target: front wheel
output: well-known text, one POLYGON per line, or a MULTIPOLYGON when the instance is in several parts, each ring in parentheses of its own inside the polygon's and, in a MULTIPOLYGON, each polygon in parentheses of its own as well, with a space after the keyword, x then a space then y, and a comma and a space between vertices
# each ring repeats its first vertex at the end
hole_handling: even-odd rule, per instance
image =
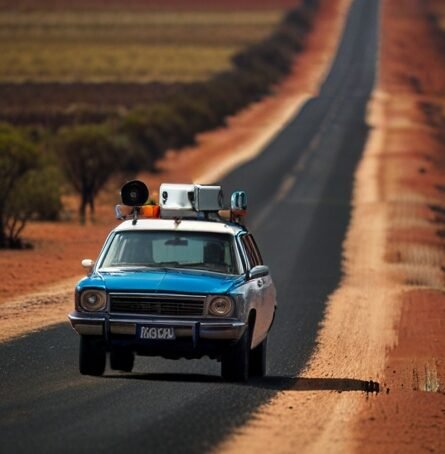
POLYGON ((256 347, 250 351, 249 368, 249 372, 250 376, 257 377, 264 377, 266 374, 266 365, 267 343, 267 337, 256 347))
POLYGON ((79 370, 82 375, 100 376, 105 372, 106 358, 106 353, 105 346, 102 339, 89 336, 81 336, 80 341, 79 366, 79 370))
POLYGON ((244 333, 236 345, 222 356, 221 363, 221 373, 223 378, 228 381, 237 382, 247 382, 249 375, 249 362, 251 339, 251 327, 249 326, 244 333))

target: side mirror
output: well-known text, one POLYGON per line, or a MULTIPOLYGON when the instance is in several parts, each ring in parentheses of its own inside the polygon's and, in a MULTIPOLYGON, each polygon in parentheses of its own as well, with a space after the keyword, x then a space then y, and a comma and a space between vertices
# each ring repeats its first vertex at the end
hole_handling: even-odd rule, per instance
POLYGON ((249 271, 247 275, 247 279, 250 280, 263 277, 269 275, 269 270, 268 266, 262 265, 257 265, 249 271))
POLYGON ((94 260, 90 259, 83 259, 81 262, 82 267, 86 269, 87 269, 90 273, 95 264, 94 260))

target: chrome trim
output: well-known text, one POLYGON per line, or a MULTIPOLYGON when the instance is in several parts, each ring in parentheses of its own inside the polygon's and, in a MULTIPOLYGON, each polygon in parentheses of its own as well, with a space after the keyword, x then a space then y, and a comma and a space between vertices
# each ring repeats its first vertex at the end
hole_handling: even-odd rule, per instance
POLYGON ((117 322, 119 323, 114 323, 110 324, 110 332, 111 334, 124 335, 136 335, 136 328, 137 324, 135 323, 125 323, 117 322))
POLYGON ((104 329, 103 324, 99 325, 93 324, 88 324, 78 323, 80 324, 75 324, 74 329, 81 335, 87 335, 102 336, 104 333, 104 329))
POLYGON ((105 316, 100 317, 94 316, 95 317, 88 315, 91 313, 81 313, 83 314, 70 313, 68 316, 69 320, 73 323, 74 322, 78 322, 103 323, 105 320, 105 316))
POLYGON ((172 325, 180 327, 185 326, 190 326, 199 321, 194 321, 173 319, 165 320, 166 319, 149 318, 145 317, 143 320, 134 318, 110 318, 110 324, 151 324, 165 326, 172 326, 172 325))
MULTIPOLYGON (((142 320, 135 318, 115 318, 109 320, 109 329, 112 334, 135 335, 137 325, 141 324, 145 324, 157 326, 174 326, 177 337, 193 337, 193 330, 195 326, 199 324, 199 339, 225 340, 238 340, 242 335, 247 327, 246 323, 235 320, 226 320, 228 321, 202 319, 194 320, 172 319, 168 320, 160 319, 146 319, 142 320)), ((97 317, 84 316, 76 314, 68 314, 73 328, 81 335, 104 335, 105 317, 101 318, 97 317)))
POLYGON ((221 326, 200 326, 200 339, 217 340, 236 340, 240 339, 244 332, 247 327, 247 324, 231 324, 233 325, 221 326))
POLYGON ((208 323, 204 322, 200 323, 201 327, 205 327, 222 328, 228 327, 237 328, 241 328, 247 326, 247 324, 243 322, 237 321, 233 321, 235 322, 226 322, 208 323))
POLYGON ((100 336, 104 335, 104 327, 105 317, 100 318, 96 317, 92 317, 87 315, 83 316, 75 315, 77 314, 69 313, 68 317, 71 323, 72 328, 80 335, 95 335, 100 336))
MULTIPOLYGON (((124 335, 135 336, 136 334, 136 330, 138 323, 115 323, 111 322, 110 325, 110 334, 124 335)), ((184 327, 179 327, 174 326, 175 330, 176 338, 183 337, 192 337, 193 328, 192 326, 184 327)), ((147 324, 152 325, 152 322, 147 324)))
POLYGON ((242 242, 242 238, 247 235, 247 231, 243 231, 238 234, 236 238, 238 247, 240 251, 240 253, 242 257, 243 270, 243 274, 244 274, 248 273, 249 269, 249 262, 248 257, 246 251, 242 242))
POLYGON ((196 318, 204 315, 206 310, 206 305, 207 295, 179 294, 163 293, 141 292, 110 292, 108 296, 108 307, 109 313, 119 316, 123 315, 148 317, 150 316, 196 318), (174 305, 183 302, 187 303, 188 302, 198 304, 203 307, 189 309, 194 309, 195 313, 187 314, 159 314, 154 311, 142 312, 134 312, 112 311, 112 301, 113 297, 117 299, 123 299, 127 298, 132 301, 128 301, 129 304, 133 303, 137 304, 139 299, 143 303, 159 303, 162 305, 163 302, 168 303, 164 300, 173 300, 168 302, 174 305))
MULTIPOLYGON (((145 314, 117 312, 110 313, 114 317, 118 316, 119 317, 125 317, 134 318, 134 321, 140 322, 147 319, 152 317, 156 319, 171 319, 172 315, 150 314, 145 314)), ((193 315, 181 316, 175 315, 175 317, 181 317, 181 320, 191 322, 196 321, 197 318, 202 316, 193 315)))
MULTIPOLYGON (((216 340, 238 340, 242 335, 247 327, 246 323, 240 322, 233 322, 229 323, 199 323, 199 333, 199 339, 216 340)), ((165 325, 174 327, 177 338, 193 338, 193 329, 198 323, 189 323, 188 325, 182 324, 178 326, 178 321, 174 322, 154 321, 147 321, 146 324, 151 325, 165 325)), ((120 320, 118 321, 110 321, 110 334, 132 335, 136 334, 137 321, 129 321, 125 322, 120 320)))
POLYGON ((109 295, 112 296, 124 296, 126 295, 131 296, 152 297, 157 298, 162 297, 173 298, 178 297, 188 299, 205 299, 207 295, 180 294, 172 293, 160 293, 146 292, 148 293, 142 292, 110 292, 109 295))

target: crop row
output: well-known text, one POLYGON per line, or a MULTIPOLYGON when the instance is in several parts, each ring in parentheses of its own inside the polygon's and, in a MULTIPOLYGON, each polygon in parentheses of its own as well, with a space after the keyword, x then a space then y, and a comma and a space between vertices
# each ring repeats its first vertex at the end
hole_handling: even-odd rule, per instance
POLYGON ((146 11, 147 9, 156 10, 183 10, 187 11, 192 10, 224 10, 236 11, 243 10, 274 9, 281 8, 291 8, 296 6, 297 0, 189 0, 77 0, 74 2, 71 0, 0 0, 0 9, 7 10, 17 10, 22 11, 35 10, 39 11, 44 10, 57 10, 61 11, 72 10, 87 11, 120 10, 131 10, 146 11))
POLYGON ((76 122, 103 121, 107 116, 121 115, 128 108, 157 101, 159 91, 169 95, 172 85, 206 79, 217 73, 232 68, 231 57, 240 50, 268 36, 283 14, 278 10, 242 12, 214 11, 153 12, 109 11, 105 9, 90 13, 67 11, 0 12, 0 53, 2 57, 0 68, 0 120, 21 124, 41 124, 55 127, 76 122))
POLYGON ((186 84, 153 82, 148 84, 138 83, 25 83, 19 85, 11 83, 0 83, 0 122, 7 122, 17 125, 41 125, 53 129, 57 129, 64 125, 84 123, 95 123, 102 122, 111 117, 118 117, 126 114, 129 110, 137 105, 149 105, 186 88, 186 84))

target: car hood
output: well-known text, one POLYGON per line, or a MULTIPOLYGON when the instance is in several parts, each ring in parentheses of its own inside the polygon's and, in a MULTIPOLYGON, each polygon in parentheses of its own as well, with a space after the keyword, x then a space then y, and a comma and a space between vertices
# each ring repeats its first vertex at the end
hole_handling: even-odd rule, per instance
POLYGON ((245 279, 241 276, 225 275, 216 273, 194 270, 165 269, 159 270, 146 270, 136 269, 134 270, 104 271, 97 272, 90 276, 82 280, 79 284, 79 288, 92 287, 96 287, 103 288, 110 292, 142 292, 165 293, 195 293, 199 294, 226 293, 241 283, 245 279))

